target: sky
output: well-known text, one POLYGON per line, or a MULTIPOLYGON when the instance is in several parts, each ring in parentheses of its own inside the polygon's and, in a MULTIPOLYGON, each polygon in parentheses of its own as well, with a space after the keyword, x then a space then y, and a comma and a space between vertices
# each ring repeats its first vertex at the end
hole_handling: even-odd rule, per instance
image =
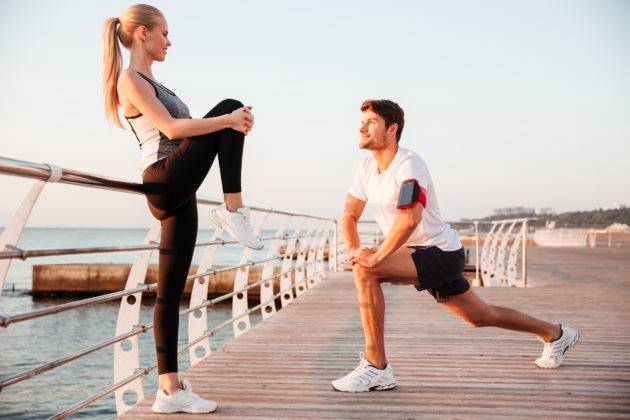
MULTIPOLYGON (((406 119, 401 145, 418 153, 429 166, 445 220, 488 216, 497 208, 515 206, 552 207, 556 212, 608 208, 617 202, 630 203, 630 1, 593 0, 589 1, 305 1, 153 1, 168 21, 172 44, 165 62, 153 65, 154 76, 187 103, 194 118, 202 116, 223 98, 236 98, 253 107, 257 124, 246 139, 243 180, 246 204, 339 218, 355 168, 366 152, 358 149, 361 101, 368 98, 391 98, 404 108, 406 119)), ((55 165, 140 183, 138 143, 130 131, 110 126, 105 119, 101 83, 102 25, 105 18, 119 15, 134 2, 118 1, 0 1, 0 81, 0 156, 55 165)), ((142 196, 57 184, 46 186, 29 220, 28 226, 147 227, 153 221, 142 196)), ((8 223, 34 181, 0 174, 0 226, 8 223)), ((197 196, 221 200, 221 186, 216 163, 197 196)), ((210 224, 202 217, 201 228, 210 224)))

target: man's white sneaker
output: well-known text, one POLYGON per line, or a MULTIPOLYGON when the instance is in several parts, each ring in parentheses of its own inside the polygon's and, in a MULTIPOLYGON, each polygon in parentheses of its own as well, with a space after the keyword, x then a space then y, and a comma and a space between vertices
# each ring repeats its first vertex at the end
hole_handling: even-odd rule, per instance
POLYGON ((571 347, 577 343, 580 335, 578 330, 561 324, 561 336, 554 341, 549 343, 545 342, 542 356, 535 361, 536 365, 542 368, 557 368, 562 364, 565 353, 571 347))
POLYGON ((378 369, 369 363, 365 358, 363 353, 360 354, 361 359, 359 364, 354 371, 343 377, 332 382, 332 387, 336 390, 344 392, 363 392, 394 389, 397 385, 391 365, 388 363, 384 369, 378 369))
POLYGON ((250 211, 249 207, 242 207, 233 212, 229 212, 224 202, 210 212, 210 221, 219 228, 223 229, 236 240, 240 242, 244 246, 258 250, 262 249, 264 245, 260 238, 254 233, 250 223, 250 211))
POLYGON ((217 408, 217 403, 213 401, 204 399, 192 391, 191 385, 187 379, 181 380, 182 388, 169 395, 165 393, 162 389, 158 390, 155 401, 152 407, 153 413, 173 413, 177 412, 194 413, 207 413, 214 412, 217 408))

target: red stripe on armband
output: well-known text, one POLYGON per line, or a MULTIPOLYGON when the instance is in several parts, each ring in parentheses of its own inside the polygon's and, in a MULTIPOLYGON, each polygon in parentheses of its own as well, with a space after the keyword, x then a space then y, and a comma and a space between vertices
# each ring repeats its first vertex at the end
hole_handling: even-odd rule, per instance
POLYGON ((418 198, 418 202, 420 202, 426 209, 426 196, 424 190, 420 187, 419 197, 418 198))

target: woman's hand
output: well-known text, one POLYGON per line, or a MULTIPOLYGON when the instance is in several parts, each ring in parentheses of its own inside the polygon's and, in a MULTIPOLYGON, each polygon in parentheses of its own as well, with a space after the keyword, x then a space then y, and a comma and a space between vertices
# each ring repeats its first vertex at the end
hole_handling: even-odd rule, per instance
POLYGON ((247 135, 252 128, 254 123, 254 117, 251 111, 252 107, 251 106, 241 107, 242 108, 237 109, 230 114, 230 128, 231 128, 244 134, 247 135))

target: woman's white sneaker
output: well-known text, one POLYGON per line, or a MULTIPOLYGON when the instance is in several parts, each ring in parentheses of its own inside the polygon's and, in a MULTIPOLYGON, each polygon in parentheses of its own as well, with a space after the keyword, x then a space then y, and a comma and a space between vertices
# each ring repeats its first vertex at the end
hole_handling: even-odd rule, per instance
POLYGON ((388 363, 384 369, 378 369, 369 363, 361 352, 361 359, 359 365, 352 372, 345 376, 332 382, 332 387, 336 390, 344 392, 363 392, 394 389, 397 385, 391 365, 388 363))
POLYGON ((153 413, 173 413, 177 412, 194 413, 207 413, 214 412, 217 408, 217 403, 211 400, 205 400, 191 390, 192 388, 188 380, 184 379, 181 382, 182 388, 171 394, 167 394, 161 389, 158 390, 155 401, 152 407, 153 413))
POLYGON ((242 207, 231 213, 223 202, 220 206, 210 211, 210 221, 216 226, 223 229, 236 240, 240 242, 244 246, 258 250, 262 249, 264 245, 260 238, 253 232, 250 220, 250 211, 249 207, 242 207))
POLYGON ((554 341, 549 343, 545 342, 543 352, 540 358, 535 361, 536 365, 542 368, 557 368, 562 364, 565 353, 571 347, 577 343, 580 335, 578 330, 561 324, 561 336, 554 341))

